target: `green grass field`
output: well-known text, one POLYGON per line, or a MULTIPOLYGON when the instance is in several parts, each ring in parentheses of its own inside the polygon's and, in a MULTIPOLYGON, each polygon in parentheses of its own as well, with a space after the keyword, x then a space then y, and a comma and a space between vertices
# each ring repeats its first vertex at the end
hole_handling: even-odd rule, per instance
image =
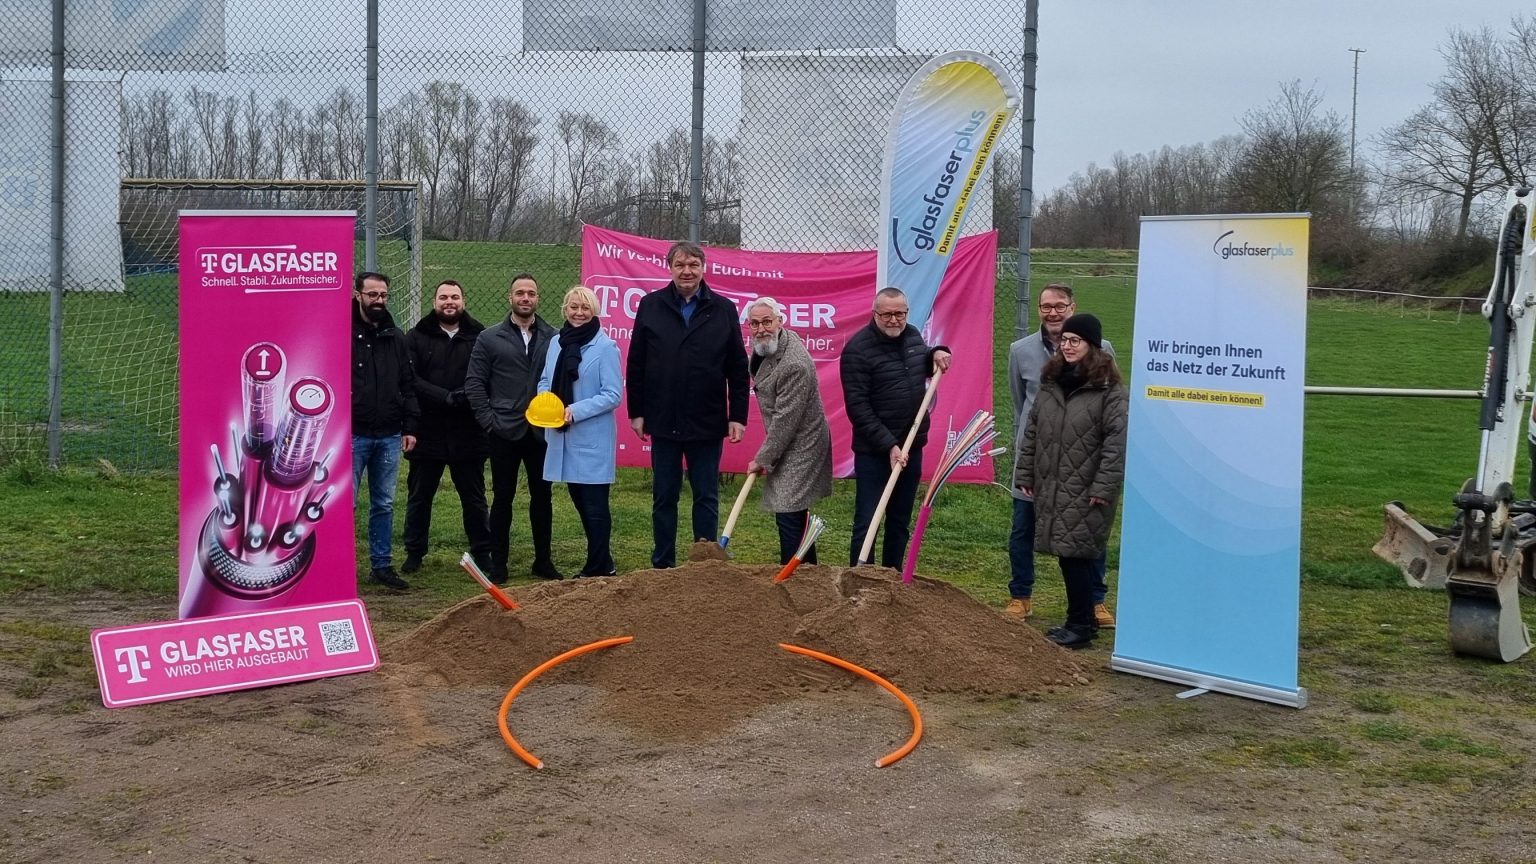
MULTIPOLYGON (((138 277, 123 295, 72 295, 67 305, 65 445, 68 462, 88 473, 45 474, 38 470, 39 443, 18 443, 15 419, 33 417, 19 408, 45 393, 46 375, 27 376, 28 387, 8 387, 0 423, 12 423, 8 449, 0 449, 6 496, 29 505, 8 509, 1 530, 0 590, 127 586, 158 592, 174 585, 172 481, 149 473, 99 479, 96 459, 126 465, 174 466, 175 309, 171 276, 138 277), (79 539, 143 553, 118 554, 112 571, 84 572, 64 566, 69 553, 23 540, 44 525, 52 528, 94 518, 92 503, 120 495, 132 496, 135 515, 156 514, 129 532, 72 532, 79 539)), ((1478 435, 1471 401, 1311 396, 1306 405, 1303 556, 1305 577, 1322 585, 1388 587, 1399 584, 1396 572, 1370 555, 1384 500, 1400 500, 1432 522, 1450 518, 1449 497, 1474 470, 1478 435)), ((1306 382, 1315 385, 1476 388, 1486 336, 1480 317, 1317 299, 1310 306, 1306 382)), ((465 285, 470 309, 486 321, 502 314, 507 276, 522 269, 538 274, 546 287, 542 312, 553 320, 561 287, 577 281, 578 252, 575 248, 439 242, 428 245, 424 282, 455 278, 465 285)), ((947 490, 924 566, 994 599, 1000 598, 1008 508, 1003 488, 957 487, 947 490)), ((1134 283, 1094 263, 1132 261, 1130 253, 1099 250, 1036 252, 1033 285, 1064 277, 1078 288, 1079 308, 1099 314, 1128 374, 1140 352, 1133 335, 1134 283)), ((648 548, 647 479, 644 471, 624 471, 615 500, 619 549, 648 548)), ((1013 338, 1016 284, 997 284, 993 352, 995 396, 1004 441, 1012 434, 1005 383, 1007 345, 1013 338)), ((26 321, 29 333, 45 332, 46 297, 0 297, 5 312, 26 321)), ((46 368, 46 354, 23 340, 0 341, 3 368, 46 368)), ((829 549, 845 545, 851 488, 828 502, 829 549)), ((454 549, 456 500, 444 493, 434 531, 441 548, 454 549)), ((771 530, 744 525, 737 542, 745 554, 772 557, 771 530)), ((578 556, 573 513, 561 501, 562 559, 578 556)), ((632 551, 622 566, 641 566, 644 556, 632 551)), ((414 320, 417 310, 395 309, 398 319, 414 320)), ((123 510, 103 505, 104 522, 123 510)), ((956 345, 962 358, 981 346, 956 345)), ((1009 460, 999 459, 999 480, 1009 460)))
MULTIPOLYGON (((1529 744, 1512 716, 1531 705, 1536 659, 1504 664, 1455 657, 1447 644, 1444 593, 1411 589, 1369 550, 1380 533, 1382 502, 1400 500, 1427 522, 1450 521, 1452 495, 1474 470, 1478 440, 1475 403, 1468 401, 1312 396, 1306 401, 1302 555, 1301 680, 1316 705, 1296 721, 1260 728, 1239 720, 1214 720, 1187 701, 1166 698, 1117 709, 1115 721, 1172 735, 1231 734, 1232 742, 1201 757, 1229 770, 1331 788, 1345 777, 1369 799, 1380 788, 1418 788, 1449 796, 1516 794, 1502 808, 1517 815, 1531 803, 1523 772, 1529 744)), ((42 468, 35 447, 0 452, 0 595, 43 613, 82 596, 161 604, 166 618, 174 615, 176 586, 176 478, 169 472, 122 472, 74 455, 72 468, 56 473, 42 468)), ((1476 389, 1487 333, 1480 318, 1337 301, 1312 301, 1308 325, 1307 384, 1476 389)), ((1009 495, 998 485, 947 487, 929 532, 920 569, 998 607, 1006 600, 1009 495)), ((67 392, 85 400, 70 413, 72 448, 143 439, 141 416, 150 404, 113 393, 149 375, 172 427, 174 354, 142 358, 125 348, 94 353, 72 345, 67 392)), ((573 249, 436 244, 427 260, 427 279, 457 278, 467 286, 472 310, 486 319, 501 314, 505 275, 525 268, 543 275, 545 286, 564 286, 577 278, 573 249)), ((403 598, 364 588, 375 623, 399 632, 478 589, 455 565, 462 548, 457 499, 447 487, 439 494, 426 566, 403 598)), ((1090 275, 1079 263, 1035 266, 1034 285, 1068 277, 1078 290, 1080 308, 1099 314, 1127 372, 1137 363, 1131 280, 1090 275)), ((34 638, 11 659, 27 672, 14 695, 42 700, 63 669, 90 683, 83 628, 41 622, 34 638)), ((117 297, 71 298, 72 325, 156 330, 169 346, 175 317, 165 289, 145 284, 117 297)), ((621 571, 646 567, 650 545, 648 471, 623 469, 614 493, 614 544, 621 571)), ((1004 438, 1010 435, 1003 357, 1013 334, 1014 284, 999 284, 992 345, 1004 438)), ((753 502, 736 528, 731 551, 741 561, 766 562, 776 558, 774 528, 753 502)), ((852 485, 842 481, 818 512, 830 523, 821 551, 828 562, 840 561, 848 542, 852 485)), ((580 562, 583 540, 569 500, 557 489, 555 556, 567 571, 580 562)), ((1040 627, 1061 620, 1065 599, 1052 563, 1042 557, 1036 600, 1040 627)), ((42 329, 46 301, 0 296, 0 310, 42 329)), ((35 362, 37 356, 0 340, 0 363, 35 362)), ((1038 260, 1111 261, 1101 252, 1048 253, 1038 260)), ((527 550, 525 503, 519 502, 512 548, 527 550)), ((1105 754, 1093 766, 1107 773, 1139 767, 1105 754)), ((397 552, 404 497, 403 470, 396 515, 397 552)), ((154 446, 171 454, 173 427, 154 446)), ((732 477, 721 496, 732 499, 742 478, 732 477)), ((545 314, 551 316, 558 290, 546 291, 545 314)), ((1115 583, 1118 563, 1112 542, 1110 580, 1115 583)), ((981 345, 956 345, 961 360, 981 345)), ((527 581, 514 569, 514 587, 527 581)))

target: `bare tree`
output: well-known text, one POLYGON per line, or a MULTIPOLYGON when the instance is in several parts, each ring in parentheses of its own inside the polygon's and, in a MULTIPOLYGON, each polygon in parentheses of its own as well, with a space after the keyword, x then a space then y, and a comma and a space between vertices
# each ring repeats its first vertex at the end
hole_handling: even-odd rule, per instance
POLYGON ((1526 40, 1536 40, 1530 24, 1517 24, 1517 32, 1510 44, 1501 43, 1488 28, 1471 31, 1454 29, 1440 52, 1448 67, 1435 88, 1437 100, 1454 105, 1479 131, 1479 137, 1504 185, 1529 185, 1532 168, 1532 149, 1536 144, 1536 105, 1529 100, 1530 88, 1518 81, 1519 75, 1536 72, 1536 64, 1529 58, 1536 57, 1536 46, 1530 46, 1526 40))
POLYGON ((1314 89, 1303 89, 1298 80, 1282 84, 1280 95, 1264 107, 1248 111, 1240 121, 1246 140, 1226 181, 1232 198, 1239 207, 1255 212, 1298 212, 1329 213, 1348 206, 1353 186, 1348 157, 1347 131, 1341 117, 1322 108, 1323 96, 1314 89))
POLYGON ((494 98, 489 101, 488 118, 479 163, 487 209, 481 239, 491 239, 493 218, 499 211, 501 220, 494 230, 496 238, 505 238, 526 186, 539 138, 534 131, 540 121, 519 102, 503 98, 494 98))
POLYGON ((188 93, 186 99, 192 113, 192 121, 201 141, 203 153, 201 172, 206 177, 218 177, 217 154, 219 150, 219 99, 217 94, 202 90, 194 85, 188 93))
POLYGON ((258 102, 254 88, 247 93, 244 114, 244 133, 245 177, 254 178, 263 176, 264 168, 267 116, 258 102))
POLYGON ((1398 202, 1423 202, 1442 196, 1454 201, 1458 210, 1454 230, 1455 238, 1460 241, 1466 237, 1474 204, 1479 196, 1502 184, 1503 174, 1498 170, 1486 135, 1487 129, 1465 105, 1437 94, 1436 100, 1381 135, 1379 142, 1384 164, 1381 175, 1383 193, 1398 202))
MULTIPOLYGON (((480 100, 466 90, 461 93, 458 105, 458 117, 454 125, 455 131, 449 142, 449 165, 454 191, 454 228, 452 236, 456 239, 464 239, 466 235, 466 223, 476 215, 472 190, 480 129, 480 100)), ((488 213, 484 218, 488 221, 488 213)))
POLYGON ((413 163, 427 185, 428 194, 426 231, 435 234, 439 213, 439 195, 444 169, 453 141, 458 134, 459 107, 464 89, 462 84, 454 82, 432 81, 425 88, 425 110, 422 124, 412 130, 413 163))
POLYGON ((559 116, 557 131, 563 148, 566 188, 569 193, 565 216, 567 231, 572 230, 598 190, 608 159, 620 146, 619 136, 605 123, 588 113, 562 112, 559 116))
POLYGON ((380 171, 389 178, 402 179, 413 176, 415 172, 412 146, 413 136, 422 122, 423 102, 419 94, 410 92, 382 111, 380 121, 380 171))

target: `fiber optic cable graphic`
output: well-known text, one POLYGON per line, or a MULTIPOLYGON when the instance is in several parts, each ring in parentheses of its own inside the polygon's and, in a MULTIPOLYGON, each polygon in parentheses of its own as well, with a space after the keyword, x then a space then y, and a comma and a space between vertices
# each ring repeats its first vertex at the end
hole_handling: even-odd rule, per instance
POLYGON ((248 348, 241 359, 240 372, 243 430, 231 427, 230 458, 227 462, 219 444, 210 445, 214 477, 212 485, 214 504, 200 531, 195 562, 180 608, 182 618, 228 613, 246 608, 242 602, 260 601, 288 591, 303 577, 315 555, 315 528, 336 488, 329 483, 335 448, 325 449, 324 433, 336 401, 331 385, 316 376, 299 376, 289 385, 287 357, 279 345, 260 341, 248 348))

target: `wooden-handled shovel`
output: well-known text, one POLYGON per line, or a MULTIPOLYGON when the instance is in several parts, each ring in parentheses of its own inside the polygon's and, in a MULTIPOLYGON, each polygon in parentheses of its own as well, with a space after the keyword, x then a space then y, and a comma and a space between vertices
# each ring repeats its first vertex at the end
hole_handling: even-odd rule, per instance
POLYGON ((718 542, 720 547, 724 549, 728 546, 732 532, 758 473, 749 473, 746 478, 729 514, 728 518, 718 542))
MULTIPOLYGON (((905 465, 892 470, 877 506, 875 510, 858 557, 858 564, 862 565, 870 562, 871 553, 876 535, 883 522, 884 515, 895 486, 905 465)), ((912 426, 907 435, 901 450, 904 459, 908 456, 938 388, 943 372, 935 369, 912 426)))

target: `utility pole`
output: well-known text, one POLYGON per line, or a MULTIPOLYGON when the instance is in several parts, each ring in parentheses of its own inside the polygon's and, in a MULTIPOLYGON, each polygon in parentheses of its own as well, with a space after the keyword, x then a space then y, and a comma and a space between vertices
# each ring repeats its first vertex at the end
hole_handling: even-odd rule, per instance
POLYGON ((1350 163, 1351 173, 1354 173, 1356 162, 1356 125, 1358 102, 1358 79, 1360 54, 1365 53, 1366 49, 1349 49, 1354 55, 1354 69, 1352 93, 1351 131, 1350 148, 1350 163))

